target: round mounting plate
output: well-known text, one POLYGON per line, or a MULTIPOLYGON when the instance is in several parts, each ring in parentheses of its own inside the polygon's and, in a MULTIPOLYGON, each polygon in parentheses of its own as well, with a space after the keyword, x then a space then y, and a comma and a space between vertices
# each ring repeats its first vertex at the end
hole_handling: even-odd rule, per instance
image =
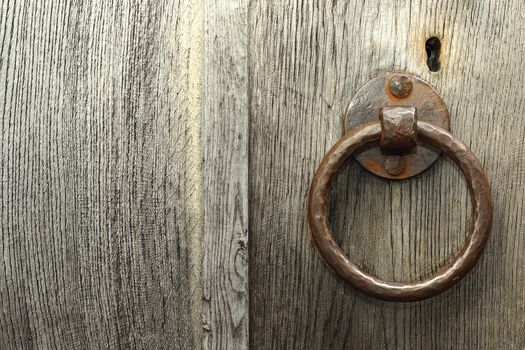
MULTIPOLYGON (((380 114, 383 107, 401 106, 406 107, 415 107, 418 120, 429 122, 450 131, 450 121, 447 107, 441 97, 432 87, 422 80, 412 75, 400 73, 390 73, 372 79, 357 91, 348 108, 345 118, 345 132, 366 123, 379 120, 380 114), (406 98, 398 98, 391 93, 389 88, 390 80, 397 75, 407 76, 412 81, 412 90, 406 98)), ((436 161, 441 152, 436 148, 418 141, 418 145, 407 153, 400 156, 387 155, 380 149, 379 144, 372 144, 353 155, 359 163, 369 171, 381 177, 392 179, 405 179, 416 175, 424 171, 436 161), (389 167, 394 162, 401 165, 400 171, 388 172, 385 168, 385 161, 389 167)))

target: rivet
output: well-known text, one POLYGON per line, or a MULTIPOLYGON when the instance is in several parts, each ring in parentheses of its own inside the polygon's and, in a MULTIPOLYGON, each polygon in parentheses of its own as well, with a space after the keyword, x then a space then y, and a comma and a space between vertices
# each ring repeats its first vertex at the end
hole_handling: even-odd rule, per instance
POLYGON ((389 89, 391 93, 395 96, 399 98, 405 98, 410 95, 413 85, 411 79, 405 76, 401 75, 396 75, 389 81, 389 89))
POLYGON ((384 167, 388 174, 393 175, 391 176, 396 176, 402 173, 405 168, 406 163, 404 159, 400 156, 396 155, 389 155, 386 159, 384 163, 384 167))

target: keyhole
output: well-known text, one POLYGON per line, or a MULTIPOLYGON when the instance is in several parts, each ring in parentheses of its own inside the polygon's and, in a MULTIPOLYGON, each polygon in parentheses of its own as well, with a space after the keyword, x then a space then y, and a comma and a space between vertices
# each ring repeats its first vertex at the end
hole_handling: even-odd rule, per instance
POLYGON ((432 37, 427 40, 425 44, 425 48, 427 55, 427 65, 430 71, 434 72, 439 71, 441 65, 440 60, 441 43, 438 37, 432 37))

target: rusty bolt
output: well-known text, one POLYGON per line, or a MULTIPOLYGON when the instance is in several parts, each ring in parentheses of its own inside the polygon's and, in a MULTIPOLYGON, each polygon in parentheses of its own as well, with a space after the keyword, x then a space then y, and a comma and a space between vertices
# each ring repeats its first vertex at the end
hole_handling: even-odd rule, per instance
POLYGON ((410 95, 413 85, 411 79, 406 76, 400 75, 396 75, 392 77, 389 83, 389 89, 392 94, 396 97, 401 98, 405 98, 410 95))
POLYGON ((391 176, 396 176, 402 173, 405 168, 406 164, 405 160, 400 156, 396 155, 389 155, 385 160, 384 167, 388 174, 393 175, 391 176))

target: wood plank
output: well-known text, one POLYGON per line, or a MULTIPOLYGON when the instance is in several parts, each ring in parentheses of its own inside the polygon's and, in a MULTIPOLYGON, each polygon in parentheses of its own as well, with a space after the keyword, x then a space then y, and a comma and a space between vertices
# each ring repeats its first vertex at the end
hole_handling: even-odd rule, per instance
POLYGON ((204 30, 204 94, 203 127, 204 151, 204 262, 203 267, 204 289, 204 323, 205 335, 204 346, 208 349, 248 349, 248 343, 248 176, 248 65, 247 16, 248 0, 224 1, 206 0, 204 7, 205 11, 204 30))
MULTIPOLYGON (((525 349, 525 305, 524 240, 525 156, 523 145, 525 96, 522 92, 525 76, 521 61, 525 51, 525 5, 521 0, 461 2, 438 0, 428 2, 380 1, 324 1, 253 1, 250 13, 250 84, 251 88, 250 145, 250 341, 254 349, 525 349), (471 147, 484 166, 492 187, 495 208, 493 232, 487 251, 474 271, 458 285, 440 296, 418 303, 390 303, 378 301, 359 294, 331 273, 319 257, 310 239, 306 216, 306 196, 314 171, 325 153, 341 135, 343 114, 354 92, 369 79, 383 72, 392 70, 412 73, 425 79, 441 93, 450 110, 453 133, 471 147), (431 73, 426 64, 425 40, 433 36, 439 37, 442 43, 441 70, 431 73)), ((470 206, 465 182, 451 160, 443 158, 424 174, 404 182, 390 182, 370 175, 354 161, 340 177, 331 198, 331 218, 336 237, 347 254, 364 269, 380 277, 398 281, 420 279, 433 273, 458 251, 469 228, 470 206)))
POLYGON ((203 341, 201 276, 203 215, 201 111, 203 74, 202 69, 202 35, 202 3, 186 0, 175 2, 141 1, 56 1, 50 2, 5 0, 0 3, 0 59, 0 219, 0 347, 7 349, 104 348, 191 349, 200 347, 203 341))

